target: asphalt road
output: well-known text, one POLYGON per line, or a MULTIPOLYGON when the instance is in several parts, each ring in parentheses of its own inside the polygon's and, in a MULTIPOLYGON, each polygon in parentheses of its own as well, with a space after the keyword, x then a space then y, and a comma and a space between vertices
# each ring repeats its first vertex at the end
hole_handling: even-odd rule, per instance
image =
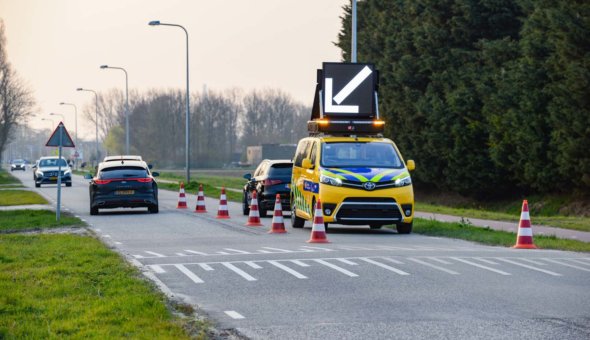
MULTIPOLYGON (((541 250, 518 250, 485 246, 463 241, 415 235, 399 235, 394 231, 363 228, 331 228, 328 237, 330 244, 308 244, 310 229, 292 229, 286 216, 287 234, 268 234, 272 218, 263 218, 264 227, 246 227, 239 204, 229 203, 230 220, 216 220, 218 200, 206 199, 208 214, 195 214, 196 195, 188 195, 189 210, 176 210, 178 193, 160 190, 160 214, 150 214, 144 209, 103 211, 97 216, 89 216, 87 182, 76 175, 72 188, 62 187, 62 203, 64 208, 84 219, 103 241, 135 264, 165 292, 194 305, 222 329, 236 329, 240 334, 253 339, 512 339, 590 339, 590 256, 581 253, 541 250)), ((48 185, 35 190, 55 201, 56 185, 48 185)), ((31 172, 15 173, 28 186, 33 187, 31 172)))

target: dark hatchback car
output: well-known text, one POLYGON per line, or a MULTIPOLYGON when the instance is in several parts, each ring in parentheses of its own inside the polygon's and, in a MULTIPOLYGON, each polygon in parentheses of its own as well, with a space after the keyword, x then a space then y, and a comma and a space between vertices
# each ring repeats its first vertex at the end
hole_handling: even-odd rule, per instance
POLYGON ((271 160, 265 159, 259 165, 253 174, 247 174, 243 177, 248 180, 243 189, 243 195, 242 206, 244 215, 249 215, 252 192, 256 189, 260 217, 266 216, 268 210, 274 211, 274 207, 276 198, 276 194, 280 194, 282 211, 290 211, 290 186, 293 164, 291 160, 271 160))
POLYGON ((89 185, 90 203, 90 215, 97 215, 100 209, 147 207, 150 213, 159 213, 157 184, 154 178, 159 175, 157 172, 151 173, 147 164, 143 161, 113 161, 100 163, 97 169, 97 175, 93 178, 89 174, 84 177, 91 180, 89 185))

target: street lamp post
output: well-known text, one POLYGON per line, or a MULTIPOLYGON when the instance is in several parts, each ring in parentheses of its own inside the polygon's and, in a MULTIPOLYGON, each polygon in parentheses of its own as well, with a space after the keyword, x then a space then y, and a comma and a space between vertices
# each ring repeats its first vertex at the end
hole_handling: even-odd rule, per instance
POLYGON ((100 68, 103 69, 115 69, 122 70, 125 74, 126 96, 125 120, 125 152, 128 156, 129 154, 129 108, 128 85, 128 74, 126 70, 124 68, 105 65, 101 65, 100 68))
POLYGON ((78 147, 78 131, 77 126, 78 128, 77 121, 77 107, 76 105, 72 103, 61 102, 58 104, 62 105, 66 105, 73 106, 75 110, 75 139, 76 147, 78 147))
POLYGON ((351 30, 352 28, 351 37, 352 37, 351 42, 351 62, 356 64, 357 60, 357 0, 352 0, 352 6, 351 10, 352 14, 352 19, 351 30))
POLYGON ((159 21, 150 21, 149 24, 151 26, 168 26, 179 27, 185 32, 186 36, 186 109, 185 148, 186 177, 187 185, 190 183, 190 103, 189 80, 189 38, 187 30, 182 26, 177 24, 163 23, 159 21))
POLYGON ((54 116, 58 115, 61 116, 63 124, 65 125, 66 121, 65 123, 65 116, 63 114, 57 113, 49 113, 49 115, 53 115, 54 116))
POLYGON ((56 129, 55 128, 55 124, 53 119, 45 118, 41 118, 41 120, 48 121, 50 121, 52 125, 52 130, 56 129))
POLYGON ((98 134, 98 95, 96 91, 90 89, 78 88, 77 87, 77 91, 83 91, 90 92, 94 93, 95 97, 95 112, 96 132, 96 150, 97 164, 99 161, 99 153, 98 134))

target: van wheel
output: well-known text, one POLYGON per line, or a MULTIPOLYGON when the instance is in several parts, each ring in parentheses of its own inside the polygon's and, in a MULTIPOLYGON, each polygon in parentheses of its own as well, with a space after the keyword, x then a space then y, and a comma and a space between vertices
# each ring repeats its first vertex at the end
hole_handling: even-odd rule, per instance
POLYGON ((409 234, 412 232, 413 226, 413 222, 409 222, 411 223, 401 223, 396 226, 397 232, 400 234, 409 234))
POLYGON ((154 214, 159 212, 159 205, 157 204, 155 205, 153 205, 148 207, 148 211, 153 214, 154 214))
POLYGON ((291 223, 293 228, 303 228, 304 224, 305 224, 305 220, 301 218, 296 215, 296 210, 297 210, 294 204, 293 200, 291 200, 291 205, 292 209, 291 214, 291 223))

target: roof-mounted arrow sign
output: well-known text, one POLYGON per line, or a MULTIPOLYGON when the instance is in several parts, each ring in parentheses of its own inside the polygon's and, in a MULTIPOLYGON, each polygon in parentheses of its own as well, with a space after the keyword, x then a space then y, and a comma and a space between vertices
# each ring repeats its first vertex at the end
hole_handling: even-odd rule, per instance
POLYGON ((323 70, 323 110, 325 116, 342 116, 371 117, 375 115, 374 102, 375 83, 374 70, 374 65, 370 64, 348 63, 323 63, 323 70))

